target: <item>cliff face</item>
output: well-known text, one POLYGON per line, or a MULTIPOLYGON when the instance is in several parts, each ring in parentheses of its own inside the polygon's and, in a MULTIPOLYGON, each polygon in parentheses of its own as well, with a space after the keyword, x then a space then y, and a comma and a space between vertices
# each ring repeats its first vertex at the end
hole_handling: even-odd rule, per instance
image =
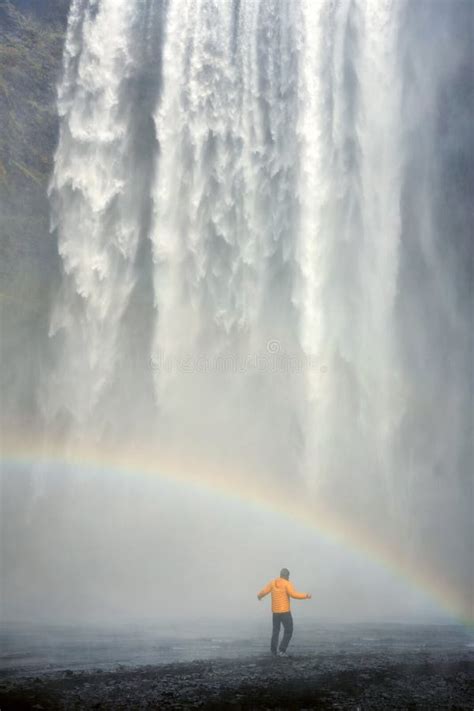
POLYGON ((52 167, 58 127, 56 113, 56 86, 61 70, 62 50, 69 0, 0 0, 0 313, 2 357, 7 366, 2 373, 1 392, 5 409, 14 420, 18 409, 32 411, 32 379, 38 366, 37 354, 40 329, 44 331, 47 308, 47 295, 56 259, 54 241, 49 232, 48 180, 52 167))
MULTIPOLYGON (((57 81, 61 66, 62 47, 67 11, 66 2, 50 2, 48 15, 37 15, 41 5, 31 4, 35 11, 30 11, 24 2, 22 11, 12 2, 0 1, 0 98, 0 203, 2 207, 2 217, 9 215, 11 223, 9 229, 15 231, 19 220, 44 218, 47 213, 46 190, 48 177, 51 170, 57 131, 57 124, 55 102, 57 81), (52 5, 57 5, 57 12, 53 14, 52 5)), ((5 232, 2 228, 2 245, 4 245, 5 232)))

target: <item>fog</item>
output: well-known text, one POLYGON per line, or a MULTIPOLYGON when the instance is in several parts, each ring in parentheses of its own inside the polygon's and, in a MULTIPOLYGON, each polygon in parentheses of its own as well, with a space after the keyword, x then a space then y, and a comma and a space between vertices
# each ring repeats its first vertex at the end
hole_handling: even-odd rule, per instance
MULTIPOLYGON (((47 266, 39 259, 28 265, 35 305, 26 319, 13 285, 2 309, 2 616, 4 620, 91 622, 261 619, 268 609, 255 595, 285 565, 298 589, 311 592, 314 599, 297 605, 301 619, 413 621, 473 618, 473 536, 472 195, 474 168, 472 40, 473 8, 471 2, 388 1, 180 0, 72 0, 58 90, 59 133, 47 197, 53 243, 47 266)), ((10 285, 26 267, 21 252, 5 262, 10 285)))

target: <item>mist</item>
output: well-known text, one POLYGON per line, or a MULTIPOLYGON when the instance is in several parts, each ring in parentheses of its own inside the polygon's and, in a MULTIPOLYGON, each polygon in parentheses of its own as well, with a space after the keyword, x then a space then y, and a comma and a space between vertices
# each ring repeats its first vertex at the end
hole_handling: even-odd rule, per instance
POLYGON ((73 0, 70 6, 55 104, 58 125, 53 163, 40 199, 14 208, 43 215, 33 235, 2 220, 2 239, 23 238, 31 250, 5 250, 2 314, 2 427, 1 514, 2 619, 9 621, 107 622, 260 619, 264 613, 255 593, 285 565, 298 588, 313 592, 312 604, 297 609, 301 618, 340 621, 473 619, 473 290, 472 199, 474 164, 471 2, 320 2, 176 0, 73 0))

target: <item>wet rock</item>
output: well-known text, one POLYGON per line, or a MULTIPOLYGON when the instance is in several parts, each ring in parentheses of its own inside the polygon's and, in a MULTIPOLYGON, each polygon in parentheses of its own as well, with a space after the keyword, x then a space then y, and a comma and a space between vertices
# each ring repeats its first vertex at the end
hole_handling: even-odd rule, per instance
POLYGON ((440 660, 435 654, 420 656, 416 654, 410 656, 385 653, 360 658, 357 654, 348 655, 343 663, 339 654, 293 658, 291 664, 280 664, 265 657, 256 659, 216 660, 211 663, 184 663, 134 669, 127 668, 99 674, 95 671, 45 674, 39 687, 36 678, 15 680, 14 687, 0 687, 0 708, 6 696, 27 700, 30 694, 29 709, 33 701, 46 709, 63 709, 94 708, 109 711, 147 708, 170 709, 196 708, 215 711, 225 708, 240 709, 345 709, 365 711, 383 711, 428 708, 432 711, 443 711, 448 708, 474 708, 474 658, 466 659, 457 653, 442 657, 443 675, 439 673, 440 660))

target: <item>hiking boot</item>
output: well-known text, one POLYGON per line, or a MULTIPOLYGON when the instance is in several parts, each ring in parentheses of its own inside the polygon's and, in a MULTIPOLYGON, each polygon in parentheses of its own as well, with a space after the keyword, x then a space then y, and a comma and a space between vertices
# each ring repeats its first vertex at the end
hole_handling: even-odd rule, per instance
POLYGON ((287 652, 285 651, 279 651, 278 654, 279 657, 283 657, 288 658, 289 656, 287 652))

